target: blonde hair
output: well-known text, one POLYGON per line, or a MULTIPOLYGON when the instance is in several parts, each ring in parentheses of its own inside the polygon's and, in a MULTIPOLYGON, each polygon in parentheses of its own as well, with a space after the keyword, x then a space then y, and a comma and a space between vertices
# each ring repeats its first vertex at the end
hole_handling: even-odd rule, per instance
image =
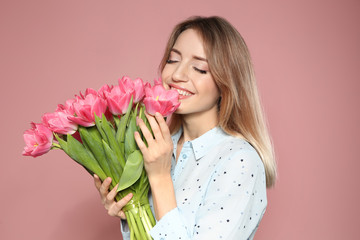
MULTIPOLYGON (((171 50, 180 34, 187 29, 192 29, 198 32, 203 41, 205 53, 207 58, 210 72, 221 93, 221 98, 219 102, 219 126, 227 133, 235 136, 239 135, 250 143, 258 152, 263 162, 265 168, 267 188, 273 186, 276 179, 276 165, 273 148, 266 124, 257 88, 253 67, 248 49, 244 40, 236 29, 226 20, 220 17, 215 16, 213 17, 192 17, 176 25, 168 41, 159 69, 162 71, 166 64, 171 50)), ((173 114, 170 126, 171 133, 177 131, 182 123, 179 115, 173 114)))

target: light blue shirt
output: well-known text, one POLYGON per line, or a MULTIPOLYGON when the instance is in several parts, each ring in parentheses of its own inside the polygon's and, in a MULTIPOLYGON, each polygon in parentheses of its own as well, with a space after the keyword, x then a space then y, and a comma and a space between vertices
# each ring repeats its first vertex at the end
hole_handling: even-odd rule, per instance
MULTIPOLYGON (((252 239, 265 211, 267 203, 266 192, 266 180, 264 166, 256 150, 245 140, 228 135, 221 128, 216 127, 196 139, 184 143, 177 162, 176 157, 177 143, 182 133, 181 128, 172 138, 174 147, 171 172, 177 203, 177 207, 165 214, 156 224, 150 233, 154 240, 177 239, 185 240, 196 239, 200 240, 217 239, 231 240, 252 239)), ((122 230, 124 239, 129 239, 129 233, 122 230)), ((150 205, 152 205, 152 200, 150 195, 150 205)))

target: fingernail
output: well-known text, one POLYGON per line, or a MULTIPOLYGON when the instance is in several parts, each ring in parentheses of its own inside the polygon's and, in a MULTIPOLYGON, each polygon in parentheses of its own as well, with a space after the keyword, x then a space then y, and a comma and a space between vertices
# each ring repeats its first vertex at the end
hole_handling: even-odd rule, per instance
POLYGON ((130 200, 133 196, 132 192, 131 194, 130 192, 127 196, 128 199, 130 200))

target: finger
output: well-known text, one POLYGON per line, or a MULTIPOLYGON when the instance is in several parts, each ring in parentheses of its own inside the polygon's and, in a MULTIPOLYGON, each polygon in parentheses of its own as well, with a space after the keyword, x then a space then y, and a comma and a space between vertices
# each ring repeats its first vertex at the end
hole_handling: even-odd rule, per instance
POLYGON ((98 190, 99 192, 102 183, 99 177, 95 174, 94 175, 94 182, 95 186, 98 190))
POLYGON ((107 194, 106 199, 107 202, 110 203, 114 202, 115 197, 117 193, 117 188, 118 184, 107 194))
POLYGON ((171 134, 168 126, 164 118, 160 113, 156 112, 155 117, 159 125, 164 139, 171 140, 171 134))
POLYGON ((143 155, 146 155, 147 151, 147 147, 141 138, 140 134, 138 133, 140 132, 135 132, 134 135, 135 140, 139 148, 143 155))
POLYGON ((150 115, 146 114, 145 114, 149 122, 155 138, 156 140, 160 140, 163 139, 163 135, 162 134, 158 123, 154 117, 150 115))
POLYGON ((109 177, 105 179, 100 187, 99 191, 102 197, 105 197, 108 193, 110 184, 111 184, 112 179, 109 177))
POLYGON ((153 143, 154 141, 154 139, 152 134, 142 119, 138 118, 137 121, 138 121, 138 125, 140 128, 142 133, 146 140, 149 145, 153 143))
POLYGON ((116 211, 115 209, 113 213, 112 209, 109 209, 108 212, 109 215, 112 216, 120 217, 121 219, 126 220, 126 216, 123 210, 121 210, 117 212, 116 211))
POLYGON ((121 209, 130 201, 133 196, 133 193, 130 193, 128 194, 123 198, 118 201, 115 205, 120 209, 121 209))
POLYGON ((112 216, 118 216, 124 219, 126 218, 124 212, 122 210, 125 205, 130 201, 134 194, 130 193, 116 203, 111 206, 108 211, 108 214, 112 216))

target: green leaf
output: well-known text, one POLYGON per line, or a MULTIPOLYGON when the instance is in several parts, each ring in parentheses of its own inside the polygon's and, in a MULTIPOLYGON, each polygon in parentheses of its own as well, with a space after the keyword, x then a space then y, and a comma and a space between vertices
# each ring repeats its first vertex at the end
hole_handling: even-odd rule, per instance
POLYGON ((139 199, 146 198, 148 197, 148 194, 150 186, 149 183, 147 175, 144 168, 141 174, 140 178, 138 182, 138 187, 136 188, 136 192, 139 196, 139 199))
POLYGON ((102 127, 102 119, 100 118, 94 113, 95 119, 95 123, 97 128, 99 132, 102 137, 102 139, 106 141, 106 143, 109 143, 106 135, 102 127))
POLYGON ((106 155, 106 159, 108 162, 109 166, 111 166, 110 169, 111 172, 113 177, 113 182, 118 182, 123 171, 122 172, 122 168, 118 161, 118 159, 116 155, 105 141, 103 139, 102 144, 106 155))
POLYGON ((136 131, 138 131, 136 123, 136 108, 132 115, 125 133, 125 156, 126 158, 137 149, 137 145, 135 140, 134 133, 136 131))
POLYGON ((90 152, 77 140, 69 134, 68 133, 67 138, 68 155, 72 158, 77 162, 93 173, 97 174, 100 178, 102 180, 106 179, 106 175, 99 165, 96 160, 90 152))
POLYGON ((101 126, 108 140, 108 142, 107 142, 111 149, 115 154, 118 160, 118 163, 120 163, 122 169, 125 165, 125 160, 123 155, 120 150, 120 147, 116 139, 115 132, 115 131, 111 123, 107 121, 107 120, 104 114, 102 117, 102 122, 101 126))
POLYGON ((87 128, 83 127, 79 127, 79 132, 84 144, 86 144, 86 145, 88 149, 92 153, 96 160, 107 176, 111 177, 113 180, 113 176, 110 169, 103 146, 102 142, 102 138, 97 128, 95 127, 91 127, 87 128))
POLYGON ((117 129, 119 128, 120 120, 120 118, 118 116, 114 115, 113 114, 113 118, 117 129))
MULTIPOLYGON (((54 134, 56 139, 57 139, 62 149, 69 157, 77 162, 79 162, 76 159, 74 155, 71 155, 71 151, 70 153, 67 146, 67 142, 61 138, 56 134, 54 134)), ((94 174, 92 171, 83 166, 86 171, 91 175, 93 176, 94 174)), ((81 163, 80 165, 82 166, 81 163)))
MULTIPOLYGON (((144 111, 145 113, 145 106, 144 106, 142 107, 141 107, 139 116, 143 121, 149 130, 152 135, 153 135, 153 134, 149 121, 148 123, 148 119, 146 117, 144 111)), ((142 137, 142 139, 146 145, 147 147, 148 145, 146 140, 143 136, 142 132, 140 132, 140 133, 142 137)))
POLYGON ((121 178, 120 178, 118 187, 117 191, 121 191, 129 187, 135 183, 140 177, 143 170, 143 157, 140 151, 138 149, 128 156, 125 167, 122 174, 121 178))
POLYGON ((64 151, 66 154, 68 151, 67 142, 58 136, 58 134, 54 134, 55 136, 55 137, 59 143, 61 147, 64 151))
POLYGON ((102 114, 101 121, 101 125, 104 132, 107 136, 109 139, 109 136, 114 136, 115 139, 115 134, 116 134, 115 130, 113 126, 107 119, 105 115, 106 114, 102 114))
POLYGON ((129 116, 130 116, 133 103, 133 97, 131 97, 131 99, 127 109, 126 114, 121 117, 119 125, 117 131, 116 136, 116 140, 117 140, 119 144, 125 142, 125 133, 126 127, 128 123, 129 116))

